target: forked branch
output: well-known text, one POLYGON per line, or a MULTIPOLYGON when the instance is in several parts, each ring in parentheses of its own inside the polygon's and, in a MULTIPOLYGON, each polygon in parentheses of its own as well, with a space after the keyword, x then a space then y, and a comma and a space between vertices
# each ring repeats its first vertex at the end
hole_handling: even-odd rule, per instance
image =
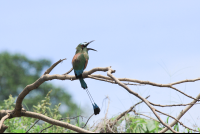
MULTIPOLYGON (((200 80, 200 78, 189 80, 185 80, 168 84, 159 84, 147 81, 142 81, 134 79, 122 78, 117 78, 113 75, 111 74, 115 72, 116 71, 111 69, 111 67, 106 67, 104 68, 99 67, 89 70, 91 71, 86 71, 82 73, 83 78, 90 78, 107 82, 115 84, 117 84, 122 87, 126 90, 131 94, 140 99, 142 99, 140 103, 143 102, 148 106, 157 118, 161 124, 162 123, 165 127, 167 127, 160 131, 161 132, 166 132, 169 128, 172 132, 177 133, 176 131, 172 129, 172 126, 176 124, 180 119, 196 102, 200 100, 200 94, 195 98, 192 97, 173 87, 173 85, 180 84, 186 82, 194 82, 200 80), (191 103, 187 104, 170 105, 166 105, 154 104, 148 101, 147 98, 144 98, 137 93, 131 90, 127 85, 150 85, 160 87, 169 87, 190 98, 194 100, 191 103), (152 106, 169 106, 188 105, 185 110, 183 110, 176 119, 173 117, 176 120, 169 125, 168 125, 161 120, 161 119, 155 111, 159 112, 161 111, 159 111, 152 106), (107 76, 93 74, 93 73, 99 71, 107 71, 107 76), (133 84, 128 82, 134 82, 139 84, 133 84), (121 83, 125 81, 129 83, 121 83)), ((50 72, 60 63, 66 59, 62 59, 53 64, 51 67, 46 70, 44 74, 33 83, 29 85, 27 85, 24 89, 19 95, 16 102, 15 109, 13 110, 1 110, 0 113, 0 132, 4 132, 6 128, 6 126, 2 124, 6 119, 11 118, 24 116, 26 117, 30 117, 39 119, 54 125, 60 126, 74 131, 83 133, 84 132, 89 133, 92 131, 88 131, 73 125, 57 120, 53 119, 41 114, 23 110, 22 106, 22 102, 26 95, 28 95, 32 90, 37 89, 40 85, 46 81, 53 80, 53 79, 64 80, 76 80, 76 77, 73 75, 68 75, 73 69, 74 68, 71 69, 66 73, 62 75, 55 74, 53 75, 49 75, 50 72)), ((116 124, 117 120, 112 124, 110 124, 109 120, 106 120, 106 123, 108 123, 108 131, 110 132, 114 132, 112 129, 113 125, 116 124)), ((119 119, 127 113, 133 110, 134 106, 129 109, 129 110, 124 112, 121 116, 118 117, 119 119)), ((164 113, 160 112, 163 114, 166 114, 164 113)))

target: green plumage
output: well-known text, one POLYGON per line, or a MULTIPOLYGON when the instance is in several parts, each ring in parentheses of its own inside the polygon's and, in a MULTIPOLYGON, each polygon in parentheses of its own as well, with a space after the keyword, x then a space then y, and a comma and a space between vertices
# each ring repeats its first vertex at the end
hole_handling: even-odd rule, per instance
POLYGON ((88 50, 91 50, 96 51, 96 50, 91 48, 87 48, 88 45, 92 42, 94 41, 90 41, 90 42, 87 43, 87 42, 79 44, 76 48, 76 52, 74 58, 73 56, 72 63, 73 67, 76 78, 79 78, 80 84, 81 82, 81 87, 84 89, 86 89, 86 93, 87 92, 91 102, 93 106, 94 112, 95 115, 99 114, 100 110, 100 109, 96 104, 94 101, 87 88, 88 88, 87 85, 84 80, 82 76, 83 71, 86 67, 89 59, 88 50), (93 100, 93 104, 92 101, 92 99, 93 100))
POLYGON ((83 89, 87 88, 87 84, 85 82, 82 77, 83 70, 86 68, 89 57, 88 55, 88 51, 86 47, 83 47, 83 45, 79 44, 76 49, 76 53, 72 61, 73 66, 76 77, 79 78, 82 88, 85 88, 83 89))

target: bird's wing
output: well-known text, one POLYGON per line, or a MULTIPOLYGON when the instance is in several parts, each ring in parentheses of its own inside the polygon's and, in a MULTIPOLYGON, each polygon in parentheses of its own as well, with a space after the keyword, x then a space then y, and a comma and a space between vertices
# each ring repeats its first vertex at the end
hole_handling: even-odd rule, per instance
POLYGON ((83 71, 87 65, 87 61, 84 56, 84 54, 80 53, 77 54, 73 57, 72 64, 76 75, 78 76, 82 74, 83 72, 83 71))

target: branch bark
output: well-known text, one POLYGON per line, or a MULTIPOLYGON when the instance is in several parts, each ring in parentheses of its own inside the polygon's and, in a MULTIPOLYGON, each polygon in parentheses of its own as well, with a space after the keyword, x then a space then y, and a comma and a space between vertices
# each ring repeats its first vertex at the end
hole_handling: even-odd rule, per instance
MULTIPOLYGON (((173 87, 173 85, 182 84, 180 83, 189 82, 194 82, 200 80, 200 78, 188 80, 185 80, 177 82, 166 84, 159 84, 147 81, 142 81, 134 79, 122 78, 117 78, 112 75, 112 73, 116 72, 110 68, 112 67, 106 67, 104 68, 99 67, 89 70, 91 71, 86 71, 82 73, 83 78, 90 78, 94 79, 108 82, 112 83, 117 84, 122 87, 126 90, 131 94, 142 100, 151 110, 158 119, 160 123, 161 123, 167 128, 165 128, 159 132, 166 132, 169 128, 172 132, 176 133, 176 131, 171 128, 172 126, 176 124, 183 115, 200 99, 200 94, 195 98, 192 97, 173 87), (139 84, 122 83, 122 81, 139 83, 140 84, 150 85, 160 87, 167 87, 171 88, 192 99, 194 100, 191 103, 187 104, 181 104, 181 106, 186 105, 188 105, 185 110, 183 110, 175 120, 175 121, 168 125, 162 121, 156 112, 157 110, 151 105, 158 106, 165 106, 163 105, 153 104, 146 99, 141 96, 137 93, 129 89, 130 88, 126 85, 137 85, 139 84), (107 76, 97 75, 92 73, 96 72, 98 71, 107 71, 108 78, 107 76)), ((84 133, 82 132, 87 133, 91 132, 70 124, 61 121, 55 120, 46 116, 41 114, 28 111, 25 111, 22 107, 22 102, 25 96, 30 93, 31 90, 37 89, 40 85, 46 81, 53 80, 53 79, 66 80, 76 80, 76 77, 73 75, 68 75, 73 69, 74 68, 71 69, 66 73, 62 75, 54 74, 56 75, 49 75, 50 72, 60 63, 65 59, 60 60, 53 64, 50 68, 46 70, 44 74, 33 83, 29 85, 27 85, 24 89, 19 95, 16 102, 15 109, 13 110, 1 110, 0 113, 0 132, 4 132, 7 127, 7 126, 3 125, 3 122, 8 118, 20 117, 22 116, 36 118, 47 122, 53 125, 61 126, 74 131, 84 133)), ((108 124, 108 128, 109 132, 114 132, 112 129, 112 125, 108 124)), ((164 105, 167 106, 178 106, 176 105, 164 105)), ((128 111, 132 111, 132 106, 128 111)), ((109 120, 106 120, 106 123, 109 123, 109 120)), ((127 111, 126 110, 125 113, 121 116, 125 115, 127 111)), ((120 115, 119 118, 121 117, 120 115)))
MULTIPOLYGON (((139 95, 139 94, 134 92, 128 88, 129 87, 125 85, 116 78, 111 74, 112 72, 110 71, 112 70, 108 70, 107 75, 112 78, 112 79, 116 81, 116 83, 119 83, 117 84, 124 88, 130 93, 134 95, 138 98, 139 98, 146 103, 147 106, 151 109, 154 114, 162 124, 173 132, 175 133, 179 133, 178 132, 174 130, 168 125, 162 121, 158 115, 155 110, 155 108, 150 105, 149 101, 148 101, 144 98, 139 95)), ((110 66, 109 68, 110 69, 110 66)))
POLYGON ((65 122, 60 121, 53 119, 41 114, 28 111, 27 110, 24 114, 23 112, 23 116, 28 117, 36 118, 44 121, 49 123, 53 125, 55 125, 66 128, 72 130, 76 132, 83 133, 93 133, 90 131, 88 131, 79 127, 75 126, 65 122))
MULTIPOLYGON (((193 105, 188 105, 185 109, 181 111, 179 115, 178 115, 176 119, 178 119, 176 120, 174 120, 169 126, 173 127, 177 122, 177 120, 181 120, 180 119, 193 105)), ((165 128, 160 131, 159 133, 164 133, 169 129, 165 127, 165 128)), ((196 99, 200 99, 200 93, 196 98, 196 99)), ((190 103, 195 103, 198 101, 194 100, 190 103)))

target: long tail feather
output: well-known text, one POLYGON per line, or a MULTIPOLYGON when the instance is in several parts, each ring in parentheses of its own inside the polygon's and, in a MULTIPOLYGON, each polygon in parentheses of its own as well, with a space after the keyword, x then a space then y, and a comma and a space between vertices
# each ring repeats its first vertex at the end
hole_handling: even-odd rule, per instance
POLYGON ((87 92, 88 96, 90 98, 90 100, 93 106, 94 113, 96 115, 100 113, 100 109, 94 101, 88 89, 86 89, 86 92, 87 92), (93 100, 93 103, 92 100, 93 100), (93 104, 94 103, 94 104, 93 104))
POLYGON ((81 85, 81 86, 84 90, 85 89, 87 88, 87 84, 85 82, 82 77, 79 78, 81 85))
POLYGON ((100 109, 97 105, 96 103, 93 104, 94 114, 96 115, 100 113, 100 109))

